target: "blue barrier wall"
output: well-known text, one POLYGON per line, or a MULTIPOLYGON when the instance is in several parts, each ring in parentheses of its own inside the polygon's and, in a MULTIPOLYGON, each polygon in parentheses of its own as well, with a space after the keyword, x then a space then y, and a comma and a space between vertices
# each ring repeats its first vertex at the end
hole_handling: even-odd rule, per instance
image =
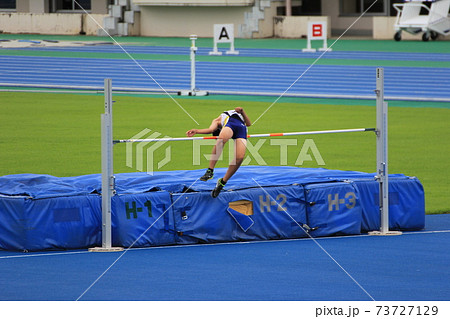
MULTIPOLYGON (((418 178, 412 177, 410 178, 391 178, 389 182, 389 228, 392 230, 410 230, 410 231, 423 229, 425 224, 425 212, 424 189, 418 178)), ((361 231, 366 232, 380 229, 379 198, 379 184, 373 180, 355 180, 355 184, 361 197, 360 202, 362 206, 362 220, 361 231)))
MULTIPOLYGON (((215 185, 215 180, 200 183, 197 178, 203 174, 203 170, 189 171, 157 172, 154 176, 143 173, 116 174, 116 194, 112 200, 112 237, 114 246, 131 247, 142 247, 168 245, 297 238, 309 236, 355 235, 380 228, 380 217, 378 198, 378 185, 373 174, 359 172, 287 167, 240 167, 239 172, 232 178, 217 199, 209 196, 215 185), (307 234, 310 227, 315 229, 307 234)), ((45 175, 23 174, 0 177, 0 249, 12 250, 74 249, 101 246, 101 175, 93 175, 61 178, 45 175)), ((424 190, 419 180, 399 174, 389 175, 390 211, 390 228, 394 230, 418 230, 425 227, 424 190)), ((216 169, 216 176, 223 176, 225 169, 216 169)))
POLYGON ((0 197, 0 248, 8 250, 26 250, 31 251, 47 249, 73 249, 92 246, 101 241, 101 197, 97 195, 76 196, 35 199, 20 197, 0 197))

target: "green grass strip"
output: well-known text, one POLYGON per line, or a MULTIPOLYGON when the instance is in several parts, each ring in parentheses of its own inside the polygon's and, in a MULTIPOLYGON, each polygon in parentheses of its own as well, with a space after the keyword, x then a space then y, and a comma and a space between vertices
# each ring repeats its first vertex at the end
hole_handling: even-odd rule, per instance
MULTIPOLYGON (((245 101, 272 103, 279 97, 277 96, 249 95, 219 94, 213 94, 206 96, 179 96, 175 94, 168 95, 164 93, 150 93, 152 94, 140 93, 113 92, 113 95, 144 98, 165 98, 169 99, 170 97, 182 100, 215 100, 226 101, 247 102, 245 101)), ((284 96, 277 102, 284 103, 311 104, 344 105, 357 105, 376 106, 376 101, 372 99, 350 99, 328 98, 315 98, 293 97, 288 97, 284 96)), ((30 88, 4 87, 0 86, 0 90, 12 92, 22 93, 22 91, 29 91, 29 93, 44 93, 67 94, 90 95, 103 95, 103 91, 93 92, 86 90, 52 89, 44 88, 30 88)), ((450 109, 450 103, 446 102, 420 101, 410 101, 392 100, 386 99, 390 107, 432 108, 439 108, 450 109)))

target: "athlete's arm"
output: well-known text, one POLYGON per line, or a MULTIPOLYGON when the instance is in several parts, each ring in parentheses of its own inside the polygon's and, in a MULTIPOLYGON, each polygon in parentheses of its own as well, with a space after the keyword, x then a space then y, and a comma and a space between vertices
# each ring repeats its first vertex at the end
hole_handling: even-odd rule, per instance
POLYGON ((235 111, 239 113, 243 116, 245 124, 247 127, 251 126, 251 122, 249 118, 242 107, 237 107, 236 106, 235 111))
POLYGON ((220 125, 220 123, 221 117, 219 116, 218 118, 214 119, 211 123, 210 127, 205 129, 192 129, 186 132, 187 137, 191 137, 195 135, 196 134, 210 134, 216 130, 220 125))

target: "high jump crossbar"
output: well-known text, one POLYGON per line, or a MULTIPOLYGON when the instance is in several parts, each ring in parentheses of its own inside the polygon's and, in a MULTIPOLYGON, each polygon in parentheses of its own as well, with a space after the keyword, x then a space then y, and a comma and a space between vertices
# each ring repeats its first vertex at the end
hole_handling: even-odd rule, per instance
MULTIPOLYGON (((324 134, 337 133, 365 132, 369 132, 371 131, 376 133, 376 128, 356 128, 354 129, 345 129, 331 130, 313 131, 295 132, 279 133, 275 133, 255 134, 247 135, 247 138, 276 137, 287 136, 310 135, 324 134)), ((131 139, 113 140, 113 144, 122 143, 147 142, 174 141, 199 140, 218 139, 218 136, 207 136, 205 137, 191 137, 167 138, 145 139, 131 139)))
MULTIPOLYGON (((389 203, 388 180, 388 139, 387 130, 388 104, 384 100, 384 68, 376 68, 376 102, 377 124, 377 128, 364 128, 332 130, 300 132, 280 133, 256 134, 248 135, 248 137, 269 137, 339 133, 362 132, 372 131, 376 133, 377 155, 377 172, 375 178, 378 182, 379 186, 379 202, 380 230, 368 233, 371 235, 397 235, 402 233, 389 230, 389 203)), ((105 95, 105 113, 101 115, 102 131, 102 214, 102 247, 89 248, 90 251, 117 251, 124 248, 118 247, 112 247, 111 226, 111 200, 115 193, 115 178, 113 172, 113 146, 117 143, 144 142, 169 141, 178 141, 202 139, 215 139, 218 137, 191 137, 171 138, 149 139, 133 139, 113 140, 112 121, 112 83, 111 79, 105 79, 104 93, 105 95)))

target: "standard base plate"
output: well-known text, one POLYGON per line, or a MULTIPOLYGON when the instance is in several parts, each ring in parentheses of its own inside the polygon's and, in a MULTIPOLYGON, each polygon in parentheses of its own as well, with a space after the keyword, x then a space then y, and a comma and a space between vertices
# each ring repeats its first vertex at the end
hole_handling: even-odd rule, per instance
POLYGON ((124 248, 122 247, 108 247, 110 248, 102 247, 94 247, 87 250, 90 252, 119 252, 124 250, 124 248))
POLYGON ((185 90, 187 91, 182 91, 178 92, 178 95, 185 96, 205 96, 209 95, 209 92, 205 91, 195 91, 197 90, 191 91, 189 91, 185 90))
POLYGON ((373 232, 369 232, 368 235, 375 236, 391 236, 400 235, 403 233, 400 231, 390 231, 386 232, 376 231, 371 231, 373 232))

